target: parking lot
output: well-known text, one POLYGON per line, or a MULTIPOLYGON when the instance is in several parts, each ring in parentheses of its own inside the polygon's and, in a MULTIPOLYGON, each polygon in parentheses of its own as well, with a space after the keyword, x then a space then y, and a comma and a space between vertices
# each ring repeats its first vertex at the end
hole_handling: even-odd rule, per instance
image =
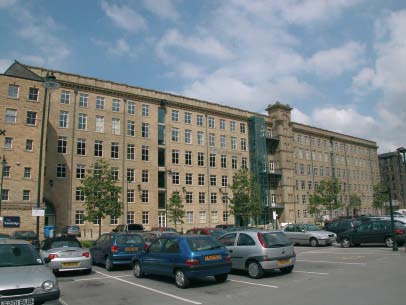
POLYGON ((293 273, 285 275, 275 271, 258 280, 252 279, 242 272, 232 272, 225 283, 219 284, 212 278, 206 278, 192 283, 189 289, 177 289, 172 278, 148 277, 136 280, 130 268, 121 268, 108 273, 103 267, 95 266, 91 275, 65 274, 58 276, 61 292, 61 301, 63 305, 129 304, 146 305, 165 304, 170 305, 207 304, 214 305, 279 304, 288 305, 292 304, 311 305, 326 304, 333 305, 337 304, 398 305, 406 303, 406 287, 404 280, 406 273, 406 255, 405 248, 400 248, 398 252, 393 252, 391 248, 379 247, 360 247, 345 249, 337 246, 311 248, 311 247, 296 247, 297 261, 293 273))

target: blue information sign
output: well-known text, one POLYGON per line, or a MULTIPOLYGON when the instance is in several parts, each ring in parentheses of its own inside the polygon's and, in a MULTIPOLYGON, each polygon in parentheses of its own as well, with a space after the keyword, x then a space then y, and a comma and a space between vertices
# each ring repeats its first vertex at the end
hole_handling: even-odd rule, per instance
POLYGON ((3 227, 20 227, 20 216, 3 216, 3 227))

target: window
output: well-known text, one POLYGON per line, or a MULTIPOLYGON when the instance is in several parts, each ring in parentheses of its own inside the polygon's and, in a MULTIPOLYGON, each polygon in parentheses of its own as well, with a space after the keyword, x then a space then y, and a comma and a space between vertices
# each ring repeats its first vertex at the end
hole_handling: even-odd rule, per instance
POLYGON ((128 102, 127 106, 127 110, 129 114, 134 115, 135 113, 135 103, 133 102, 128 102))
POLYGON ((141 137, 142 136, 144 138, 149 138, 149 124, 147 123, 142 123, 141 137))
POLYGON ((7 165, 8 166, 4 166, 3 173, 3 177, 10 177, 10 171, 11 167, 7 165))
POLYGON ((241 143, 240 141, 241 146, 241 150, 244 151, 246 151, 246 139, 245 138, 241 138, 241 143))
POLYGON ((172 122, 178 122, 179 120, 179 111, 177 110, 172 110, 172 114, 171 119, 172 117, 172 122))
POLYGON ((240 123, 240 133, 245 134, 246 132, 246 127, 245 123, 240 123))
POLYGON ((116 159, 120 158, 119 157, 119 143, 115 142, 112 142, 111 145, 111 158, 116 159))
POLYGON ((26 141, 26 145, 25 147, 26 151, 33 151, 33 140, 31 139, 27 139, 26 141))
POLYGON ((134 224, 135 222, 135 212, 133 211, 128 211, 127 214, 127 224, 134 224))
POLYGON ((222 187, 227 187, 228 185, 228 176, 222 175, 222 181, 221 183, 222 187))
POLYGON ((192 152, 190 151, 186 151, 185 154, 185 165, 192 165, 192 152))
POLYGON ((76 201, 84 201, 85 199, 83 188, 79 187, 77 187, 75 191, 75 197, 76 201))
POLYGON ((235 121, 230 121, 230 130, 231 132, 235 132, 236 126, 236 125, 235 121))
POLYGON ((66 154, 67 150, 67 137, 63 137, 62 136, 58 137, 58 142, 57 149, 58 153, 61 153, 66 154))
POLYGON ((127 168, 127 182, 131 183, 135 181, 135 169, 133 168, 127 168))
POLYGON ((27 111, 26 122, 27 125, 36 125, 36 123, 37 113, 32 111, 27 111))
POLYGON ((77 141, 77 155, 85 156, 86 154, 86 139, 79 138, 77 141))
POLYGON ((31 179, 32 172, 32 168, 30 167, 24 167, 24 179, 31 179))
POLYGON ((197 134, 197 144, 200 145, 204 145, 204 133, 202 131, 198 131, 197 134))
POLYGON ((3 202, 4 201, 8 201, 9 199, 9 195, 10 191, 7 189, 2 189, 2 194, 1 194, 3 202))
POLYGON ((13 98, 18 98, 19 96, 19 86, 11 84, 9 84, 8 91, 8 97, 13 98))
POLYGON ((60 111, 59 116, 59 128, 68 128, 68 122, 69 112, 65 111, 60 111))
POLYGON ((135 190, 133 189, 128 189, 127 192, 127 202, 132 203, 136 202, 135 201, 135 190))
POLYGON ((133 144, 127 144, 127 160, 135 160, 135 145, 133 144))
POLYGON ((242 160, 241 166, 242 168, 247 169, 248 168, 247 163, 247 158, 246 157, 242 157, 241 162, 242 160))
POLYGON ((130 136, 135 136, 135 122, 133 121, 128 121, 127 124, 127 135, 130 136))
POLYGON ((181 184, 180 183, 180 178, 179 173, 175 172, 173 172, 172 175, 172 184, 177 185, 181 184))
POLYGON ((61 178, 65 178, 66 176, 66 165, 64 164, 57 164, 56 177, 61 178))
POLYGON ((38 101, 39 93, 39 89, 37 88, 29 88, 28 100, 30 101, 34 101, 36 102, 38 101))
POLYGON ((215 134, 211 133, 209 135, 209 146, 214 147, 215 145, 215 134))
POLYGON ((149 191, 147 190, 142 190, 141 195, 141 202, 144 203, 148 203, 149 201, 149 191))
POLYGON ((103 110, 104 108, 104 104, 105 100, 104 97, 98 96, 96 98, 96 109, 103 110))
POLYGON ((120 135, 120 119, 116 118, 112 118, 112 134, 116 135, 120 135))
POLYGON ((196 117, 196 122, 197 126, 203 126, 203 115, 198 114, 196 117))
POLYGON ((110 216, 110 225, 117 225, 118 223, 118 217, 114 216, 110 216))
POLYGON ((111 167, 111 173, 113 182, 114 181, 118 181, 119 179, 119 169, 115 167, 111 167))
POLYGON ((191 124, 191 113, 187 112, 185 112, 184 115, 184 123, 187 124, 191 124))
POLYGON ((147 170, 142 170, 141 181, 144 183, 148 183, 149 181, 149 171, 147 170))
POLYGON ((193 174, 191 173, 186 173, 185 178, 185 184, 188 185, 192 185, 193 183, 193 174))
POLYGON ((237 161, 237 157, 236 156, 232 156, 232 161, 231 159, 232 163, 232 169, 238 169, 237 161))
POLYGON ((205 175, 203 174, 198 174, 198 185, 200 186, 204 186, 205 184, 205 175))
POLYGON ((222 148, 226 148, 226 136, 224 135, 220 135, 220 147, 222 148))
POLYGON ((95 140, 94 149, 94 156, 97 157, 102 157, 103 155, 103 141, 99 140, 95 140))
POLYGON ((78 129, 81 130, 86 130, 87 128, 87 114, 79 113, 78 122, 78 129))
POLYGON ((141 151, 141 157, 142 161, 149 161, 149 146, 147 146, 143 145, 141 151))
POLYGON ((149 115, 149 105, 144 104, 142 105, 142 109, 141 113, 143 117, 148 117, 149 115))
POLYGON ((187 211, 186 214, 186 222, 189 224, 193 224, 194 219, 193 218, 193 211, 187 211))
POLYGON ((199 214, 199 223, 206 223, 206 211, 200 211, 199 214))
POLYGON ((204 153, 202 152, 198 152, 198 166, 204 166, 204 153))
POLYGON ((214 117, 210 117, 212 116, 208 117, 208 127, 211 128, 215 128, 215 121, 214 117))
POLYGON ((79 107, 83 108, 87 108, 88 106, 88 94, 80 93, 79 102, 79 107))
POLYGON ((60 103, 63 104, 69 104, 70 102, 70 92, 68 91, 61 91, 61 96, 60 103))
POLYGON ((104 118, 105 117, 96 115, 96 120, 95 131, 97 132, 104 133, 104 118))
POLYGON ((236 141, 237 141, 236 137, 231 137, 231 146, 232 150, 236 150, 237 148, 237 146, 236 141))
POLYGON ((218 212, 216 211, 212 211, 211 213, 212 219, 212 223, 218 223, 218 212))
POLYGON ((30 199, 30 190, 23 190, 23 201, 29 201, 30 199))
POLYGON ((172 164, 179 164, 179 150, 172 150, 172 164))
POLYGON ((84 179, 85 177, 85 165, 77 164, 76 167, 76 178, 79 179, 84 179))
POLYGON ((192 142, 192 131, 190 130, 185 130, 185 143, 187 144, 191 144, 192 142))
POLYGON ((120 100, 116 99, 113 99, 112 102, 112 112, 119 112, 120 110, 120 100))
POLYGON ((148 225, 149 223, 149 212, 147 211, 143 211, 142 214, 142 224, 144 225, 148 225))
POLYGON ((225 128, 226 124, 224 119, 220 119, 219 123, 220 127, 219 126, 220 130, 225 130, 225 128))
POLYGON ((223 222, 226 222, 227 223, 229 219, 229 212, 227 211, 223 211, 223 222))
POLYGON ((13 109, 6 109, 5 118, 6 123, 15 124, 16 122, 17 110, 13 109))
POLYGON ((199 204, 205 204, 205 193, 203 192, 199 192, 199 204))
POLYGON ((179 129, 177 128, 172 128, 171 133, 171 138, 172 142, 179 142, 179 129))
POLYGON ((210 186, 216 186, 217 183, 216 182, 217 178, 216 180, 216 175, 210 175, 210 186))
POLYGON ((75 224, 77 225, 84 224, 84 211, 82 210, 76 210, 75 213, 75 224))
POLYGON ((216 166, 216 154, 210 154, 209 161, 210 167, 215 168, 216 166))

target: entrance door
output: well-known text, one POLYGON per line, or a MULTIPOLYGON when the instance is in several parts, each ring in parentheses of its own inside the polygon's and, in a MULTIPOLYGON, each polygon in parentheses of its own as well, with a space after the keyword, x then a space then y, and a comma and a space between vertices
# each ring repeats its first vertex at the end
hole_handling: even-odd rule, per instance
POLYGON ((158 217, 158 227, 166 227, 166 216, 165 212, 159 212, 158 217))

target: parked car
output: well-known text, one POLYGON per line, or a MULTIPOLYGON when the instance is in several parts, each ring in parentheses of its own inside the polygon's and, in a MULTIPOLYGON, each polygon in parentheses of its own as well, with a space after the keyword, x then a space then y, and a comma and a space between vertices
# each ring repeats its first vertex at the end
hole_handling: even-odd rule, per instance
POLYGON ((314 247, 322 245, 330 245, 336 241, 337 236, 335 233, 323 230, 320 229, 317 225, 311 224, 289 224, 283 228, 283 231, 286 235, 294 244, 305 245, 310 245, 314 247))
POLYGON ((215 228, 223 229, 224 231, 224 229, 236 227, 234 224, 220 224, 215 226, 217 227, 215 228))
POLYGON ((35 247, 38 249, 39 247, 39 241, 37 236, 35 232, 33 231, 28 231, 20 230, 18 231, 14 231, 11 236, 12 239, 17 239, 24 240, 29 242, 35 247))
POLYGON ((232 265, 232 269, 245 270, 249 276, 256 279, 261 278, 266 271, 277 269, 284 273, 289 273, 293 270, 296 259, 296 255, 294 249, 293 244, 286 236, 283 232, 279 231, 253 230, 247 231, 239 231, 226 233, 218 238, 218 241, 226 247, 230 253, 232 265))
POLYGON ((81 230, 79 226, 71 225, 69 226, 65 226, 61 231, 61 235, 64 236, 68 236, 81 237, 81 230))
POLYGON ((217 282, 225 282, 231 269, 230 257, 228 251, 212 237, 205 235, 169 235, 160 238, 151 244, 146 251, 136 254, 133 258, 133 271, 135 277, 140 278, 148 274, 153 274, 165 276, 174 277, 175 281, 177 287, 182 288, 188 287, 191 279, 208 276, 214 276, 217 282))
POLYGON ((187 230, 185 234, 188 235, 207 235, 212 236, 215 238, 225 233, 222 229, 216 228, 195 228, 187 230))
POLYGON ((116 232, 135 232, 144 231, 144 228, 142 224, 122 224, 120 225, 119 225, 114 229, 111 231, 116 232))
POLYGON ((154 227, 150 230, 153 231, 160 231, 171 232, 175 232, 176 234, 177 230, 175 228, 167 227, 154 227))
POLYGON ((391 224, 391 220, 375 220, 362 223, 355 226, 351 229, 341 233, 337 237, 337 242, 341 243, 342 247, 346 248, 363 244, 384 244, 388 247, 393 247, 393 242, 395 237, 400 243, 400 245, 405 242, 403 239, 406 233, 406 229, 403 224, 397 221, 394 221, 395 231, 392 231, 391 224))
POLYGON ((56 237, 45 239, 41 244, 40 251, 40 255, 44 260, 47 256, 51 261, 47 264, 49 268, 55 272, 68 271, 83 271, 86 273, 91 273, 92 269, 92 260, 89 249, 82 248, 81 243, 74 237, 60 236, 62 237, 56 237))
POLYGON ((0 239, 0 304, 8 305, 9 304, 32 304, 55 305, 59 304, 60 290, 55 276, 45 264, 44 262, 49 262, 48 258, 42 260, 35 248, 29 243, 23 240, 7 239, 0 239))
POLYGON ((121 232, 114 232, 112 233, 106 233, 101 235, 90 249, 91 256, 94 264, 104 264, 107 271, 113 270, 114 266, 121 265, 131 265, 133 256, 137 253, 143 251, 147 246, 141 234, 137 233, 121 232))
POLYGON ((159 238, 165 236, 170 235, 174 235, 179 234, 175 231, 176 232, 170 231, 149 231, 142 234, 145 242, 148 246, 153 242, 159 238))
POLYGON ((0 233, 0 238, 10 238, 10 235, 5 233, 0 233))
POLYGON ((324 225, 324 230, 336 233, 337 234, 351 229, 356 225, 361 223, 362 222, 360 219, 354 218, 338 218, 324 225))

